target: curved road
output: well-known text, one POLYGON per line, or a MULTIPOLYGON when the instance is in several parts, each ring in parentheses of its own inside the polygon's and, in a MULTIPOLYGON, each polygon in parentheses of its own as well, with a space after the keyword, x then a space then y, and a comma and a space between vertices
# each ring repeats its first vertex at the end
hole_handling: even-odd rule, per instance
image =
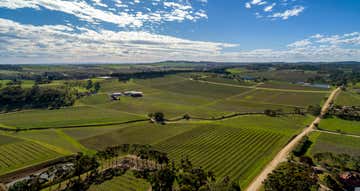
POLYGON ((296 146, 303 137, 307 135, 312 131, 315 129, 316 124, 320 124, 321 118, 328 110, 331 104, 334 100, 338 94, 340 90, 340 88, 336 88, 330 95, 327 100, 324 104, 322 108, 321 114, 305 129, 298 135, 287 144, 275 157, 267 166, 265 166, 261 173, 253 180, 247 188, 246 190, 249 191, 257 191, 261 189, 263 181, 267 178, 268 174, 269 174, 281 163, 286 161, 289 154, 296 146))

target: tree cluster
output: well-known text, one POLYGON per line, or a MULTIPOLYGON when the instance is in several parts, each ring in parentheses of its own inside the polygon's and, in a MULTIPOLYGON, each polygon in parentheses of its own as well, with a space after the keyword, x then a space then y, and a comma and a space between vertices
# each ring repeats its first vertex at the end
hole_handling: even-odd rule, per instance
POLYGON ((87 80, 85 88, 90 91, 96 93, 100 90, 101 86, 99 82, 92 83, 94 82, 91 80, 87 80))
POLYGON ((167 165, 162 168, 157 170, 153 172, 145 173, 138 173, 138 176, 145 179, 150 182, 153 191, 210 191, 214 190, 227 191, 241 191, 240 187, 237 183, 232 181, 227 177, 221 181, 216 181, 215 175, 211 171, 207 171, 203 169, 198 167, 194 167, 189 159, 187 158, 181 160, 179 165, 177 167, 174 162, 167 165))
POLYGON ((0 110, 4 110, 7 111, 16 109, 33 108, 45 108, 56 109, 65 106, 69 106, 73 105, 76 99, 76 93, 70 89, 66 88, 58 88, 40 87, 36 85, 29 89, 22 88, 21 86, 8 86, 0 90, 0 110))
POLYGON ((351 156, 347 154, 336 154, 328 152, 323 153, 318 153, 314 155, 315 161, 323 168, 327 170, 328 174, 324 179, 325 184, 330 188, 334 190, 354 190, 354 188, 360 186, 360 156, 351 156))
POLYGON ((331 116, 335 116, 345 120, 349 120, 360 121, 360 107, 358 106, 347 106, 335 105, 328 111, 328 115, 331 116))
POLYGON ((129 73, 114 73, 110 75, 113 77, 117 77, 119 81, 126 82, 130 80, 131 79, 147 79, 163 77, 166 75, 170 75, 180 73, 193 72, 193 70, 171 70, 167 71, 152 71, 129 73))
POLYGON ((307 110, 307 114, 308 113, 314 116, 319 116, 321 114, 321 110, 322 110, 321 106, 317 104, 318 105, 312 105, 308 106, 307 110))
POLYGON ((96 155, 98 156, 98 158, 104 159, 108 159, 113 158, 119 155, 120 154, 127 154, 134 155, 142 159, 148 160, 152 160, 160 164, 166 164, 170 161, 166 153, 158 151, 152 148, 148 145, 132 144, 123 144, 118 146, 108 147, 104 150, 102 151, 98 151, 96 155))
POLYGON ((297 163, 290 162, 286 162, 279 165, 279 167, 268 176, 264 183, 264 187, 266 191, 309 191, 314 190, 318 188, 317 179, 318 179, 312 168, 310 166, 297 163))
MULTIPOLYGON (((69 163, 74 165, 69 170, 65 171, 61 168, 56 168, 55 174, 53 178, 45 180, 41 178, 41 175, 32 175, 29 179, 25 179, 17 182, 10 187, 8 191, 37 191, 63 181, 72 177, 78 177, 75 179, 71 180, 67 188, 72 186, 74 182, 76 185, 80 185, 81 180, 80 176, 85 173, 96 170, 98 168, 99 164, 94 157, 89 156, 79 153, 73 157, 69 157, 69 163)), ((55 168, 54 166, 47 171, 53 171, 55 168)), ((83 190, 82 188, 77 190, 83 190)))
POLYGON ((314 155, 314 157, 315 161, 325 168, 327 168, 330 170, 334 169, 343 170, 347 170, 360 171, 360 156, 355 157, 347 154, 335 154, 328 152, 324 152, 326 153, 318 153, 314 155))
POLYGON ((308 148, 311 146, 312 142, 310 141, 308 136, 305 136, 299 143, 295 148, 293 151, 292 151, 295 156, 299 157, 305 154, 308 148))
POLYGON ((153 113, 149 113, 148 116, 151 120, 157 123, 164 123, 165 121, 165 117, 164 113, 160 112, 157 112, 153 113))

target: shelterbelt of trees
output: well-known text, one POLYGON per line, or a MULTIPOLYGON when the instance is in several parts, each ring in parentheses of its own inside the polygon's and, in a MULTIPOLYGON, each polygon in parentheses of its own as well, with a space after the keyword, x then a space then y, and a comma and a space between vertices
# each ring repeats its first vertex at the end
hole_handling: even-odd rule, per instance
POLYGON ((36 85, 31 88, 23 88, 17 85, 15 86, 8 86, 0 90, 0 111, 8 111, 21 109, 32 108, 45 108, 54 109, 66 106, 70 106, 74 104, 77 96, 76 91, 69 88, 59 88, 41 87, 36 85))

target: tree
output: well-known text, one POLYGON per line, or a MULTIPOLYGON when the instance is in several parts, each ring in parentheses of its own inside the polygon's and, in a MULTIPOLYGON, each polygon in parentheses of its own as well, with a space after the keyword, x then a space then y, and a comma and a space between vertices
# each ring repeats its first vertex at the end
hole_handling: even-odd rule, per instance
POLYGON ((238 183, 235 182, 230 180, 231 179, 227 176, 221 181, 216 182, 212 182, 209 186, 209 189, 205 189, 203 190, 218 191, 241 191, 241 189, 238 183))
POLYGON ((304 115, 304 114, 301 109, 302 108, 296 107, 294 109, 294 113, 300 115, 304 115))
POLYGON ((96 93, 100 90, 101 86, 99 82, 95 82, 94 85, 94 90, 96 93))
POLYGON ((313 172, 312 168, 306 165, 299 164, 295 163, 287 162, 281 164, 275 171, 271 173, 265 181, 264 186, 266 191, 310 191, 314 189, 318 188, 317 179, 317 175, 313 172))
POLYGON ((192 119, 190 118, 192 117, 188 114, 185 114, 183 117, 183 119, 188 120, 192 119))
POLYGON ((93 87, 93 83, 92 80, 87 80, 86 89, 89 90, 93 87))
POLYGON ((335 191, 338 190, 343 190, 340 185, 335 181, 337 180, 335 180, 329 175, 327 175, 324 179, 324 181, 326 185, 326 186, 335 191))
POLYGON ((158 123, 163 123, 165 120, 165 115, 161 112, 156 112, 154 113, 150 113, 148 116, 153 120, 158 123))
POLYGON ((172 187, 174 183, 176 176, 174 169, 168 165, 166 167, 155 172, 150 175, 149 180, 150 183, 152 187, 152 190, 157 191, 172 191, 172 187))
POLYGON ((309 113, 314 116, 319 116, 321 113, 321 109, 320 105, 316 104, 318 105, 312 105, 308 106, 307 111, 309 113))

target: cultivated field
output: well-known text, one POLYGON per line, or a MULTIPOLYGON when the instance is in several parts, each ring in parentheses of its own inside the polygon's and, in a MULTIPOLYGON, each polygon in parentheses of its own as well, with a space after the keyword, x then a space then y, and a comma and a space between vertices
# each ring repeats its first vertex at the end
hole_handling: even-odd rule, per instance
MULTIPOLYGON (((302 87, 288 83, 271 82, 263 84, 255 82, 239 82, 232 80, 220 78, 209 78, 204 81, 199 81, 190 79, 191 74, 178 74, 148 79, 133 79, 127 82, 121 82, 116 79, 100 79, 101 89, 97 94, 78 99, 74 106, 55 110, 38 109, 13 112, 0 114, 0 127, 14 130, 18 128, 18 132, 4 132, 0 139, 0 174, 8 172, 55 158, 79 152, 91 154, 98 150, 111 146, 122 144, 149 144, 160 150, 167 152, 171 158, 177 161, 186 156, 196 165, 213 171, 219 178, 229 176, 245 187, 286 143, 312 121, 314 117, 288 114, 280 117, 269 117, 261 114, 265 109, 282 110, 286 112, 293 112, 295 107, 305 109, 308 105, 321 104, 328 95, 330 91, 319 89, 302 87), (185 114, 202 119, 183 120, 170 122, 164 125, 159 125, 144 121, 150 112, 163 112, 168 120, 179 118, 185 114), (145 96, 140 98, 122 97, 117 101, 112 101, 108 95, 114 92, 122 92, 131 90, 142 91, 145 96), (220 117, 243 112, 258 113, 224 119, 220 117)), ((130 173, 102 184, 91 187, 92 191, 103 190, 147 190, 149 186, 142 181, 135 179, 130 173)), ((62 81, 56 81, 56 85, 62 85, 62 81)), ((38 71, 47 70, 39 66, 38 71)), ((315 152, 318 146, 314 146, 315 152)), ((287 75, 292 76, 293 72, 287 75)))
POLYGON ((17 169, 41 163, 51 159, 54 159, 62 155, 57 152, 47 148, 37 143, 23 140, 6 136, 0 135, 1 140, 0 151, 0 175, 11 172, 17 169))
POLYGON ((337 135, 325 133, 315 132, 310 135, 310 139, 313 143, 310 148, 309 153, 312 155, 317 154, 315 153, 331 152, 339 154, 344 154, 342 153, 348 154, 352 156, 359 156, 360 154, 360 138, 346 136, 342 135, 337 135))
POLYGON ((209 170, 213 170, 220 178, 228 175, 232 178, 240 181, 242 185, 246 185, 256 174, 271 158, 291 137, 295 133, 303 129, 311 118, 306 117, 292 116, 277 118, 258 116, 245 116, 232 119, 215 122, 189 122, 161 125, 155 125, 147 122, 127 127, 90 138, 80 139, 80 141, 84 146, 94 149, 102 149, 109 145, 113 145, 127 143, 150 144, 163 151, 168 152, 171 158, 177 160, 187 156, 193 161, 195 165, 204 167, 209 170), (234 166, 224 167, 225 164, 234 166), (233 168, 239 169, 234 172, 233 168))

